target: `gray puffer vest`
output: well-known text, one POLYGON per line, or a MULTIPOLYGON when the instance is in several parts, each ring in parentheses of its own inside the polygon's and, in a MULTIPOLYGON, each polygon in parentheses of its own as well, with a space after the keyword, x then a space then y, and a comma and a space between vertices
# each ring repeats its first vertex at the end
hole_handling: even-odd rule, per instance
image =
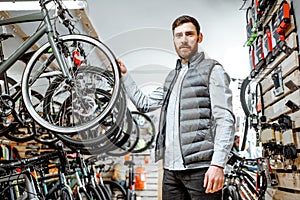
MULTIPOLYGON (((180 96, 179 123, 180 129, 179 137, 181 146, 180 146, 185 168, 194 168, 205 165, 209 165, 213 154, 214 138, 213 122, 211 112, 211 107, 209 89, 209 80, 211 72, 214 66, 219 63, 217 61, 210 59, 205 59, 203 51, 195 55, 189 64, 189 68, 182 82, 180 96)), ((176 69, 171 71, 168 75, 164 84, 165 96, 161 111, 158 137, 156 141, 156 147, 155 152, 156 160, 162 159, 164 155, 166 134, 165 129, 166 115, 169 97, 174 84, 176 81, 181 65, 181 61, 178 59, 176 69)))

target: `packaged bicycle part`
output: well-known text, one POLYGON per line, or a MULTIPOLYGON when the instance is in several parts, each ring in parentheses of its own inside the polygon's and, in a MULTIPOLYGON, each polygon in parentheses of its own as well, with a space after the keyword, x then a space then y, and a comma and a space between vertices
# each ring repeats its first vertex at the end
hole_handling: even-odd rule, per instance
POLYGON ((270 28, 272 41, 272 49, 273 49, 272 53, 274 58, 281 52, 281 47, 283 47, 285 43, 285 35, 283 34, 279 34, 277 31, 277 29, 280 25, 280 20, 278 18, 278 14, 276 13, 274 13, 272 17, 270 28))
POLYGON ((272 152, 272 155, 276 150, 277 146, 276 143, 275 132, 273 127, 272 124, 266 123, 262 123, 261 126, 260 141, 265 150, 268 150, 268 152, 272 152))
POLYGON ((289 100, 284 104, 291 109, 293 112, 294 110, 294 112, 299 110, 300 108, 299 106, 292 101, 290 100, 289 100))
POLYGON ((289 129, 283 132, 283 152, 282 152, 285 158, 289 159, 293 159, 297 158, 297 151, 295 146, 295 142, 292 129, 289 129))
POLYGON ((273 186, 278 185, 278 178, 276 174, 274 173, 273 172, 272 168, 271 168, 269 159, 266 159, 266 162, 265 162, 267 166, 266 167, 266 173, 269 177, 269 179, 272 187, 273 186))
POLYGON ((273 61, 274 58, 272 53, 273 49, 272 33, 270 28, 271 27, 267 25, 264 29, 263 44, 264 44, 263 47, 264 47, 263 50, 264 55, 266 59, 266 64, 268 64, 273 61))
POLYGON ((293 135, 293 130, 291 129, 289 129, 285 131, 282 133, 282 142, 284 146, 288 145, 295 144, 294 138, 293 135))
POLYGON ((257 36, 256 32, 255 28, 256 30, 256 24, 257 26, 256 22, 254 9, 251 6, 247 9, 246 14, 246 20, 247 26, 246 24, 247 38, 247 46, 250 46, 253 42, 257 36))
POLYGON ((257 72, 256 67, 256 59, 254 45, 250 45, 249 48, 249 58, 250 66, 251 76, 252 78, 256 76, 257 72))
POLYGON ((283 150, 283 154, 286 159, 296 159, 297 157, 297 148, 296 150, 295 144, 287 144, 289 145, 284 145, 283 150))
POLYGON ((282 78, 282 74, 281 69, 277 68, 278 69, 275 69, 271 77, 272 77, 273 82, 274 84, 274 88, 273 92, 276 97, 279 96, 284 93, 284 90, 282 78))
POLYGON ((255 3, 255 14, 257 21, 259 21, 263 15, 264 13, 264 9, 260 9, 262 8, 260 4, 260 1, 256 0, 255 3))
POLYGON ((257 8, 259 11, 264 11, 266 8, 269 1, 270 0, 256 0, 257 8))
POLYGON ((282 145, 282 132, 278 123, 273 123, 272 125, 274 132, 275 139, 277 148, 280 149, 282 145))
POLYGON ((260 136, 260 140, 262 143, 263 144, 269 143, 271 142, 275 142, 275 135, 274 131, 272 127, 268 127, 268 128, 262 130, 260 136))
POLYGON ((274 13, 272 17, 270 29, 271 31, 273 51, 272 52, 274 58, 279 55, 280 52, 284 52, 288 54, 292 53, 292 49, 288 47, 286 42, 285 39, 285 32, 289 25, 290 21, 290 11, 289 13, 290 8, 289 4, 285 1, 283 1, 280 7, 277 12, 274 13))
POLYGON ((286 82, 285 85, 291 92, 293 92, 299 89, 299 85, 298 87, 292 80, 290 80, 286 82))
POLYGON ((279 33, 277 34, 283 35, 290 24, 290 7, 288 2, 283 0, 278 9, 277 16, 278 24, 279 24, 276 30, 279 33))
POLYGON ((257 0, 258 4, 258 6, 257 6, 260 11, 265 11, 268 6, 272 6, 276 0, 257 0))
POLYGON ((290 116, 285 114, 284 114, 280 115, 280 116, 278 120, 279 125, 282 130, 292 129, 292 121, 290 116))
POLYGON ((298 44, 298 52, 300 52, 300 36, 299 38, 300 34, 300 11, 299 13, 300 7, 300 1, 298 0, 293 0, 292 3, 292 10, 294 10, 293 14, 294 18, 295 26, 296 26, 296 30, 298 37, 297 36, 298 44), (297 12, 294 11, 299 11, 297 12))
POLYGON ((263 35, 261 34, 258 36, 257 36, 255 44, 255 54, 256 58, 255 60, 255 64, 257 71, 260 71, 265 64, 265 58, 263 48, 263 35))

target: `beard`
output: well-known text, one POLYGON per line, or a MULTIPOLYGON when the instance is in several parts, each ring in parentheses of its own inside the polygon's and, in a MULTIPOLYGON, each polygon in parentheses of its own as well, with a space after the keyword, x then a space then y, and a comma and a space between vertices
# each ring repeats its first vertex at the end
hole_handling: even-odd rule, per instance
POLYGON ((179 57, 182 59, 190 60, 197 52, 199 50, 196 48, 192 48, 191 46, 183 45, 178 48, 176 48, 176 51, 179 57))

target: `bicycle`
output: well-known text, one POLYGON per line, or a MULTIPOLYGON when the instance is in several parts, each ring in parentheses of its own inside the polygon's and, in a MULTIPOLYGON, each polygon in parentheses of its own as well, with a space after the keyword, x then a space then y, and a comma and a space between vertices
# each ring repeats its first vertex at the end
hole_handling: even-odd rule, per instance
POLYGON ((225 173, 225 183, 222 191, 224 200, 263 200, 267 187, 267 180, 266 173, 262 166, 263 158, 251 159, 246 159, 241 157, 235 152, 231 151, 229 159, 226 166, 231 168, 228 173, 225 173), (255 172, 255 179, 250 173, 255 172), (257 169, 253 169, 253 166, 257 166, 257 169))
MULTIPOLYGON (((46 34, 48 42, 40 47, 32 56, 23 72, 21 83, 21 92, 23 97, 23 101, 31 117, 39 124, 47 129, 58 133, 69 134, 86 130, 94 126, 104 119, 110 112, 119 96, 120 82, 120 74, 118 65, 112 51, 105 45, 101 42, 91 37, 79 34, 75 34, 75 28, 70 19, 66 16, 71 16, 69 11, 64 7, 61 0, 39 0, 42 12, 29 14, 4 20, 0 20, 0 26, 16 23, 21 23, 37 21, 42 22, 36 32, 31 35, 20 47, 5 60, 1 60, 0 70, 0 74, 4 73, 26 52, 38 41, 46 34), (56 78, 59 78, 53 96, 49 97, 44 101, 37 105, 32 101, 31 94, 32 90, 38 90, 44 96, 49 85, 44 80, 43 74, 48 72, 56 72, 56 78), (52 22, 49 9, 46 7, 50 2, 54 2, 57 10, 55 19, 59 19, 69 33, 68 35, 60 35, 57 30, 56 23, 52 22), (101 102, 103 93, 97 91, 99 88, 109 93, 109 101, 101 102), (45 113, 46 111, 50 112, 49 105, 52 101, 56 103, 51 108, 52 113, 45 113), (103 76, 103 72, 110 76, 103 76), (67 116, 63 115, 68 112, 67 116)), ((1 101, 4 106, 11 110, 14 101, 10 97, 4 101, 2 97, 1 101)), ((2 34, 3 39, 7 39, 12 36, 6 34, 2 34)), ((6 115, 2 111, 1 115, 6 115)))
POLYGON ((27 159, 22 159, 18 161, 10 160, 5 162, 1 161, 0 164, 0 169, 4 169, 6 175, 2 174, 0 178, 0 186, 4 188, 1 192, 1 196, 4 196, 11 200, 18 199, 32 199, 36 200, 43 199, 52 199, 53 195, 57 195, 54 197, 59 197, 62 199, 73 200, 72 193, 66 183, 65 178, 65 174, 67 167, 67 159, 62 144, 59 142, 56 143, 57 150, 53 152, 43 155, 34 157, 27 159), (58 175, 59 179, 55 185, 50 190, 43 194, 40 185, 40 182, 42 186, 44 177, 38 178, 36 175, 36 170, 37 166, 42 166, 49 163, 49 160, 59 158, 60 163, 59 168, 59 173, 58 175), (19 173, 17 169, 23 170, 19 173))

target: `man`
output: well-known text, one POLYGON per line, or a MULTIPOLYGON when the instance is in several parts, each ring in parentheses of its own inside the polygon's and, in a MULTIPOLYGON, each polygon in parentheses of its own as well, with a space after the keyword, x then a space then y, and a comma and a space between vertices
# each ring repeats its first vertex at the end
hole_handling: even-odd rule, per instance
POLYGON ((127 67, 118 59, 123 81, 127 93, 139 111, 144 112, 148 112, 161 107, 159 130, 156 143, 156 160, 164 159, 163 196, 163 200, 179 200, 188 199, 195 200, 203 199, 207 200, 211 199, 214 200, 221 199, 222 194, 221 190, 224 183, 224 169, 229 152, 232 147, 234 136, 234 116, 232 112, 232 94, 229 88, 230 78, 219 63, 214 60, 205 58, 204 52, 198 52, 198 44, 202 42, 202 35, 199 24, 195 18, 188 16, 180 16, 174 21, 172 26, 174 46, 179 57, 175 70, 170 71, 166 79, 163 88, 159 88, 146 97, 137 87, 135 83, 127 73, 127 67))

